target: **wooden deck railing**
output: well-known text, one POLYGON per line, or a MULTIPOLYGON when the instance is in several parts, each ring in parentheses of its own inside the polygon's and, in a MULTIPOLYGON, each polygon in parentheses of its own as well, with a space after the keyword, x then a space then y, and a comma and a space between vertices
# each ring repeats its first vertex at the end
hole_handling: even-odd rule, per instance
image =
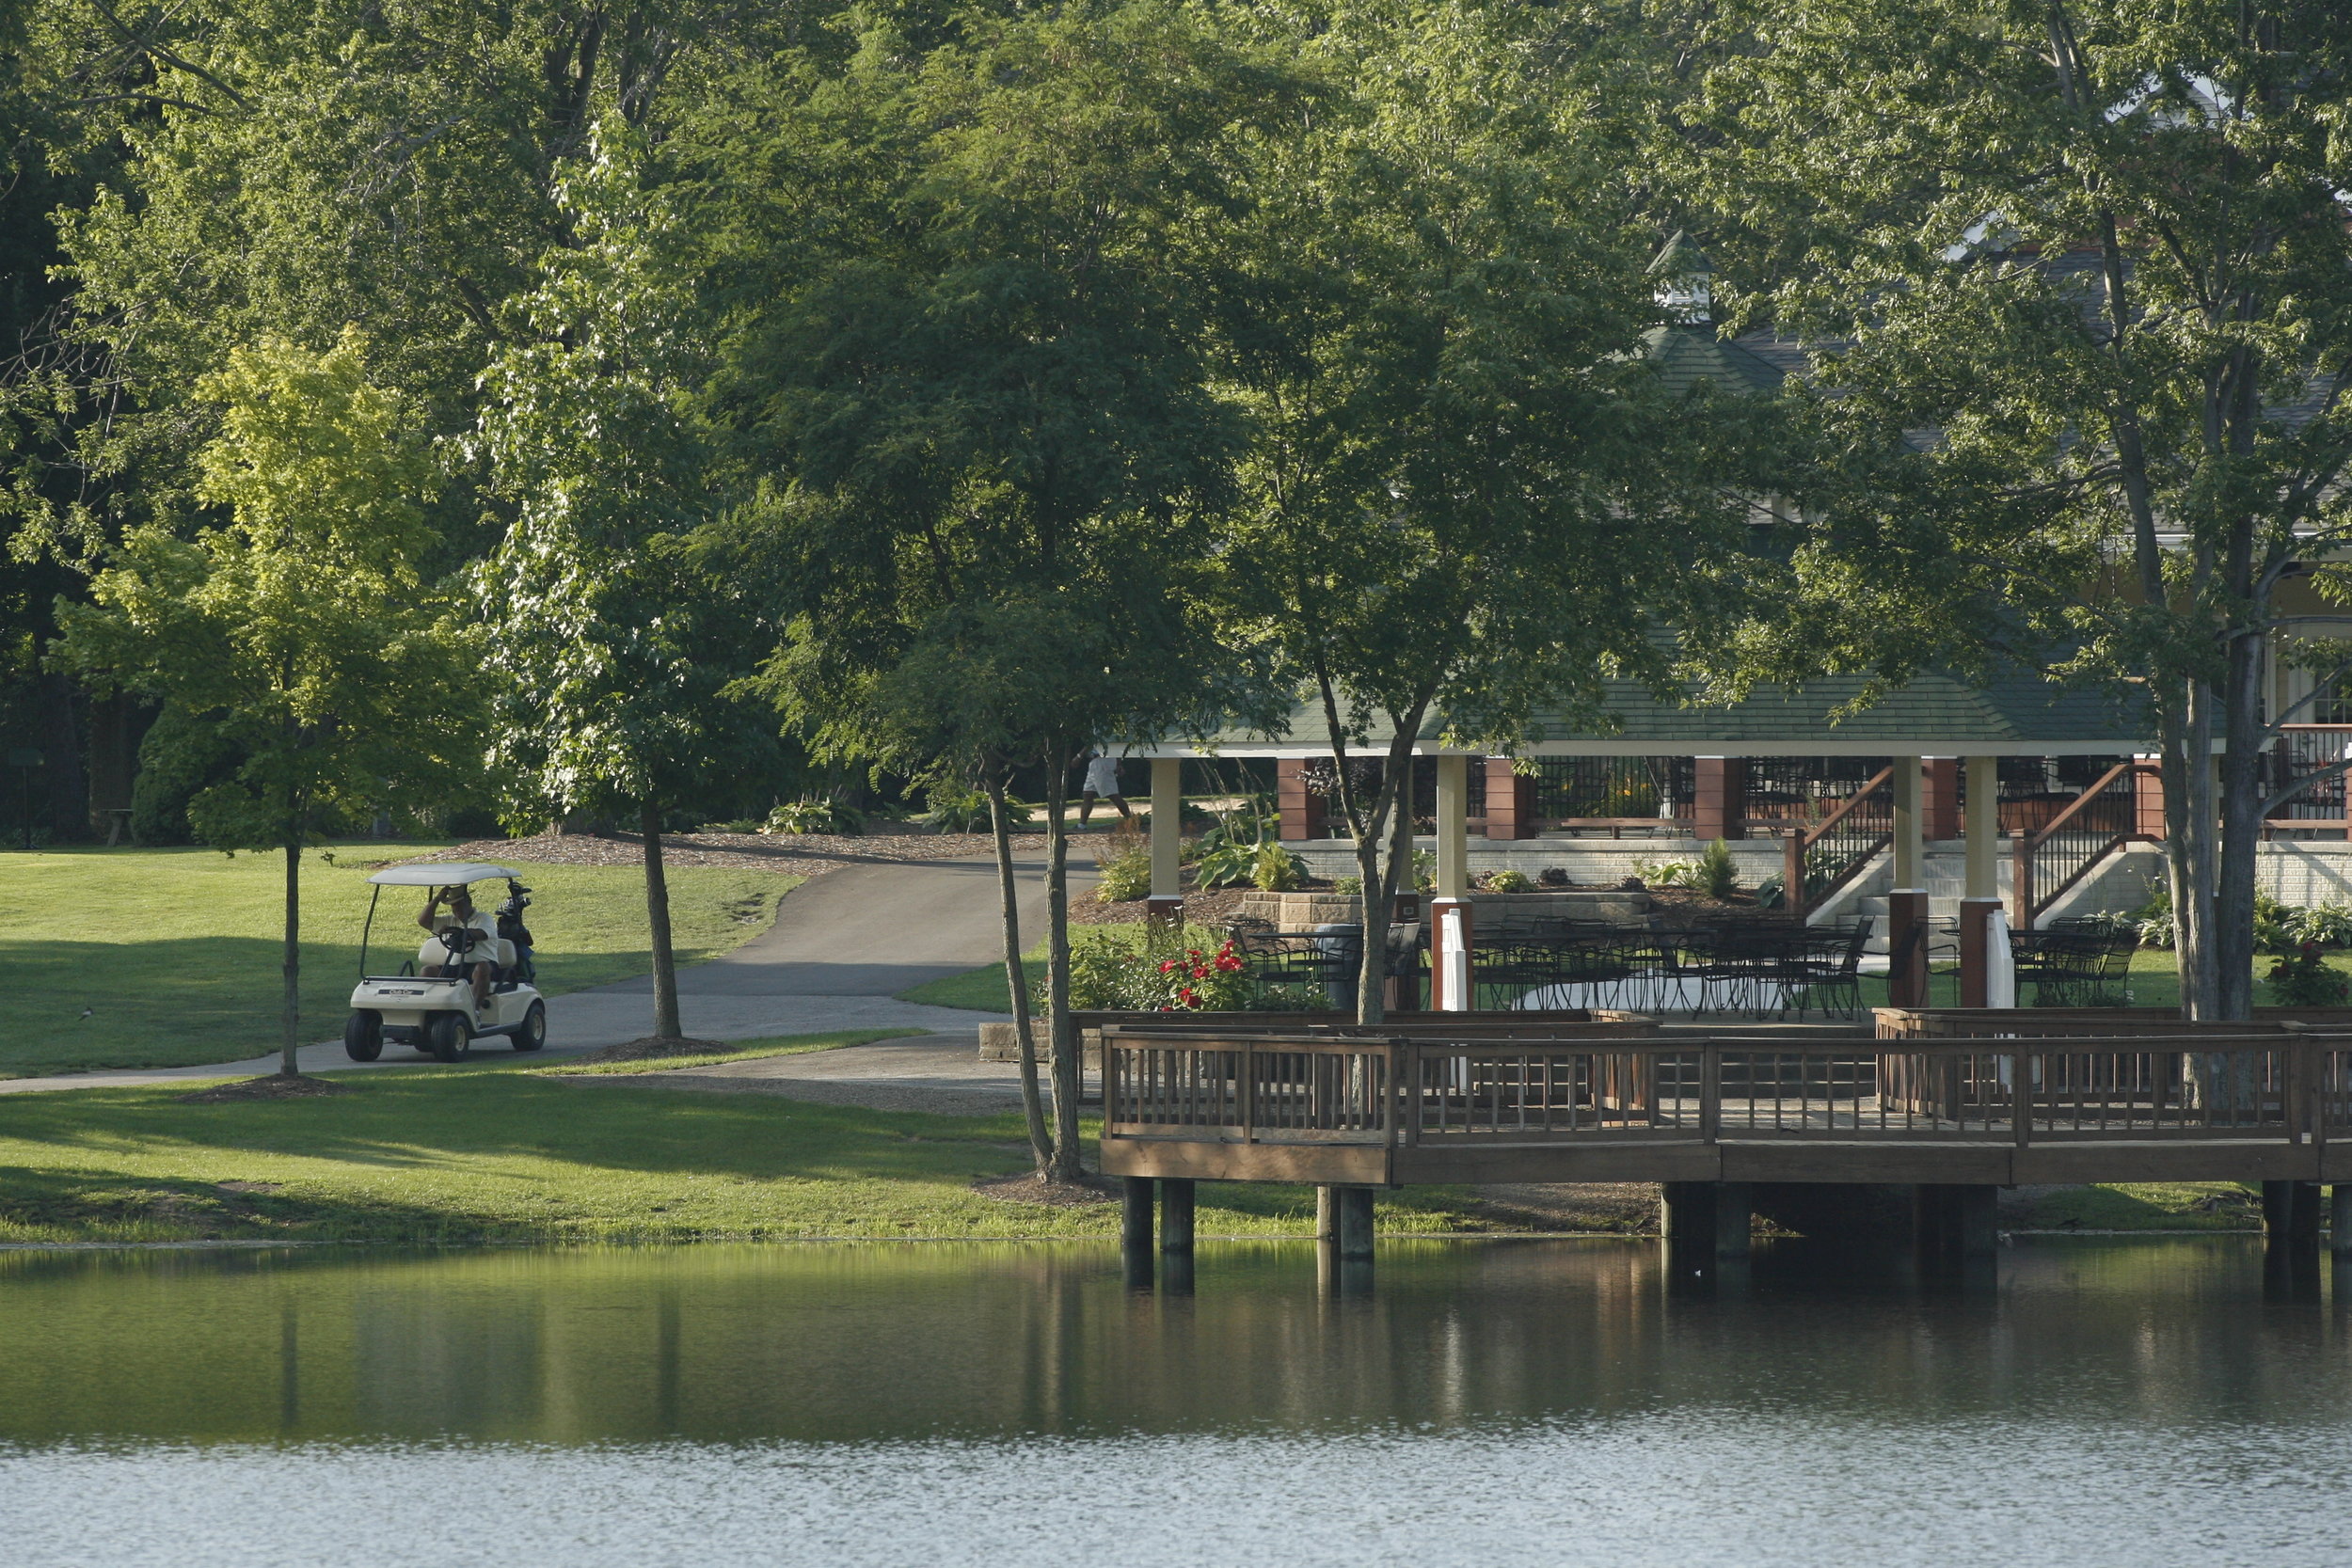
POLYGON ((2352 1035, 2279 1034, 1790 1043, 1729 1037, 1695 1042, 1645 1038, 1552 1040, 1232 1037, 1105 1030, 1104 1137, 1255 1145, 1352 1144, 1423 1149, 1447 1146, 1773 1140, 2014 1144, 2218 1139, 2324 1144, 2352 1134, 2352 1035))

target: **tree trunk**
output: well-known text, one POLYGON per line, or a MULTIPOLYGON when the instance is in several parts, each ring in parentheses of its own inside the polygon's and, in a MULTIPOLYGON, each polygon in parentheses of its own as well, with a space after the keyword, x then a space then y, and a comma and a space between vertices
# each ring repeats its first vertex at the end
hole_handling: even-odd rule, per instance
POLYGON ((1052 1173, 1056 1145, 1044 1117, 1028 994, 1022 961, 1023 951, 1004 780, 992 774, 984 785, 990 804, 995 855, 1000 885, 1005 968, 1017 1040, 1024 1111, 1034 1159, 1041 1177, 1052 1173))
POLYGON ((2251 1020, 2253 1002, 2253 911, 2257 853, 2263 811, 2260 768, 2261 685, 2266 639, 2258 633, 2238 635, 2231 642, 2225 716, 2225 750, 2220 761, 2220 797, 2217 804, 2218 835, 2214 900, 2214 929, 2208 947, 2215 974, 2216 1018, 2230 1021, 2251 1020))
POLYGON ((299 1076, 298 1043, 300 1012, 299 992, 299 927, 300 917, 299 873, 303 838, 298 827, 289 825, 285 843, 284 910, 282 966, 281 1042, 280 1075, 299 1076))
POLYGON ((1078 1127, 1081 1067, 1078 1037, 1070 1008, 1070 950, 1067 904, 1067 833, 1063 815, 1066 788, 1067 761, 1057 753, 1049 759, 1047 772, 1048 853, 1048 1017, 1054 1091, 1055 1136, 1049 1175, 1056 1180, 1075 1180, 1081 1176, 1078 1127))
POLYGON ((1382 904, 1383 874, 1378 832, 1375 829, 1354 834, 1359 883, 1359 914, 1360 947, 1357 978, 1356 1021, 1359 1025, 1373 1025, 1383 1022, 1385 1011, 1381 969, 1373 959, 1375 928, 1377 922, 1385 943, 1385 916, 1382 904))
POLYGON ((641 827, 654 988, 654 1036, 662 1038, 681 1038, 683 1032, 680 1021, 666 878, 662 857, 660 814, 658 802, 649 798, 641 803, 641 827))

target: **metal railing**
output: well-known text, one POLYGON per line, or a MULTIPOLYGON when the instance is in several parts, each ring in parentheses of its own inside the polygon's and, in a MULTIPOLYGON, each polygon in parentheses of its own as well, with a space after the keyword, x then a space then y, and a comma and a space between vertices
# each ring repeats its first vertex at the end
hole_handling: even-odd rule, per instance
POLYGON ((1810 826, 1785 836, 1783 883, 1786 907, 1799 918, 1841 889, 1892 843, 1893 816, 1892 766, 1879 769, 1856 791, 1810 826))
POLYGON ((1810 1139, 1847 1142, 2134 1142, 2216 1139, 2318 1144, 2352 1132, 2352 1037, 2272 1034, 1827 1042, 1812 1047, 1726 1037, 1706 1041, 1234 1037, 1113 1029, 1104 1033, 1104 1137, 1257 1144, 1347 1143, 1425 1148, 1516 1144, 1810 1139))
POLYGON ((2288 724, 2265 760, 2263 785, 2266 793, 2307 780, 2304 789, 2275 808, 2264 825, 2267 834, 2287 832, 2340 831, 2352 837, 2352 800, 2339 765, 2352 753, 2352 724, 2288 724))
POLYGON ((2144 765, 2127 761, 2110 768, 2042 827, 2018 833, 2014 839, 2013 915, 2018 929, 2028 930, 2058 899, 2112 852, 2140 835, 2137 830, 2137 778, 2144 765))

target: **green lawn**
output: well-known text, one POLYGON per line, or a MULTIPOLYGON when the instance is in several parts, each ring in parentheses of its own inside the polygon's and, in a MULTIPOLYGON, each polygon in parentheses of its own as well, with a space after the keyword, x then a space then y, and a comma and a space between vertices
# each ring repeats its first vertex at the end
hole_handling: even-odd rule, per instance
POLYGON ((2261 1227, 2260 1193, 2241 1183, 2126 1183, 2061 1188, 2038 1196, 2025 1224, 2029 1228, 2079 1228, 2087 1230, 2242 1230, 2261 1227))
MULTIPOLYGON (((237 1239, 479 1242, 675 1241, 824 1237, 1108 1237, 1119 1227, 1116 1203, 1067 1208, 1005 1201, 975 1190, 975 1180, 1024 1172, 1029 1161, 1017 1115, 965 1119, 807 1103, 762 1094, 709 1094, 576 1077, 497 1056, 482 1066, 392 1068, 338 1075, 352 1093, 290 1101, 185 1104, 186 1085, 0 1097, 0 1243, 86 1243, 237 1239)), ((2039 1199, 2030 1225, 2104 1229, 2241 1228, 2257 1222, 2246 1189, 2218 1183, 2058 1190, 2039 1199)), ((1198 1220, 1204 1236, 1305 1235, 1314 1202, 1307 1187, 1202 1183, 1198 1220)), ((1430 1187, 1383 1194, 1376 1219, 1383 1231, 1478 1233, 1522 1227, 1510 1214, 1486 1211, 1463 1189, 1430 1187)), ((806 1037, 744 1044, 744 1052, 821 1048, 847 1038, 806 1037)))
POLYGON ((926 1030, 873 1029, 854 1030, 738 1041, 720 1051, 623 1061, 574 1061, 548 1066, 542 1070, 553 1076, 618 1076, 638 1075, 790 1054, 797 1054, 930 1034, 926 1030))
MULTIPOLYGON (((1002 961, 925 983, 897 994, 897 1000, 934 1006, 1010 1014, 1010 1006, 1002 961)), ((1041 947, 1024 959, 1025 976, 1033 992, 1043 984, 1046 965, 1041 947)))
MULTIPOLYGON (((501 1060, 487 1068, 389 1068, 342 1075, 353 1093, 315 1099, 195 1104, 178 1101, 187 1087, 106 1088, 0 1097, 0 1242, 166 1241, 219 1238, 415 1241, 673 1241, 812 1237, 1111 1236, 1119 1229, 1117 1203, 1063 1208, 1002 1201, 973 1190, 975 1180, 1021 1173, 1029 1162, 1018 1115, 968 1119, 814 1104, 761 1094, 712 1094, 571 1078, 501 1060)), ((1204 1235, 1302 1235, 1311 1231, 1312 1190, 1297 1187, 1203 1185, 1198 1221, 1204 1235)), ((1379 1222, 1390 1230, 1491 1229, 1446 1189, 1415 1189, 1383 1201, 1379 1222)))
MULTIPOLYGON (((0 854, 0 962, 9 980, 0 990, 0 1077, 118 1067, 192 1065, 262 1053, 277 1048, 283 856, 125 847, 0 854)), ((552 994, 628 977, 647 970, 642 872, 632 869, 516 863, 534 895, 527 918, 536 939, 541 989, 552 994)), ((332 1038, 341 1028, 371 889, 363 879, 380 861, 424 852, 430 846, 363 843, 311 851, 304 865, 303 1008, 307 1039, 332 1038)), ((682 963, 725 953, 771 923, 777 902, 799 879, 755 870, 674 868, 670 874, 675 938, 682 963)), ((413 956, 421 889, 388 889, 374 927, 379 950, 396 959, 413 956)))

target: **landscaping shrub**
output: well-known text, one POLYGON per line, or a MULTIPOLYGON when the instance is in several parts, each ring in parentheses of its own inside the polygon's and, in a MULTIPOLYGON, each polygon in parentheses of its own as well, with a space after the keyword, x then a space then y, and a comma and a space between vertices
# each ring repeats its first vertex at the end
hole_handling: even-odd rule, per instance
POLYGON ((2273 1002, 2280 1006, 2312 1007, 2343 1006, 2352 991, 2352 980, 2327 965, 2321 944, 2310 941, 2276 961, 2266 975, 2273 1002))
POLYGON ((858 834, 864 831, 865 816, 854 808, 834 801, 820 800, 804 800, 777 805, 771 813, 762 831, 773 834, 858 834))
MULTIPOLYGON (((1073 932, 1071 958, 1071 1006, 1082 1009, 1158 1010, 1239 1010, 1248 1006, 1254 986, 1232 941, 1193 926, 1178 930, 1147 925, 1138 928, 1099 927, 1073 932)), ((1036 1000, 1041 1011, 1045 1006, 1041 983, 1036 1000)))
POLYGON ((1258 848, 1252 863, 1251 879, 1255 887, 1263 891, 1292 891, 1299 887, 1304 880, 1305 867, 1295 854, 1278 844, 1266 842, 1258 848))
POLYGON ((1123 822, 1089 846, 1098 865, 1097 901, 1106 903, 1124 902, 1146 897, 1151 890, 1151 859, 1149 844, 1141 832, 1131 824, 1123 822))
POLYGON ((1523 893, 1533 891, 1534 883, 1525 875, 1516 870, 1502 869, 1488 874, 1483 880, 1484 890, 1498 893, 1523 893))
MULTIPOLYGON (((980 790, 934 784, 927 792, 927 809, 916 820, 924 827, 939 833, 973 833, 992 832, 989 800, 980 790)), ((1007 803, 1009 821, 1018 823, 1025 819, 1027 808, 1008 795, 1007 803)))

